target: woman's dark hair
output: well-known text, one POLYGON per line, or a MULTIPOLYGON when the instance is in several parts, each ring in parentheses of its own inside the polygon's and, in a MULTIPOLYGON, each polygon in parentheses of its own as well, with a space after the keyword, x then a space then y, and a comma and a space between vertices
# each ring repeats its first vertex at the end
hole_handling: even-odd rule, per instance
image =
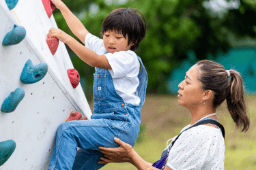
POLYGON ((246 112, 246 107, 244 97, 244 91, 243 82, 242 78, 238 72, 233 69, 229 70, 230 74, 230 80, 228 76, 228 73, 222 65, 218 63, 208 60, 202 60, 195 63, 199 68, 199 75, 198 79, 202 84, 202 88, 205 90, 212 90, 214 94, 213 107, 216 108, 226 99, 229 112, 237 127, 242 127, 242 131, 246 132, 249 128, 250 122, 246 112))
POLYGON ((128 36, 128 46, 132 43, 135 45, 131 46, 131 51, 135 51, 138 47, 141 41, 145 38, 146 28, 145 19, 144 17, 139 10, 134 9, 129 9, 121 8, 113 10, 108 16, 107 16, 103 22, 102 27, 101 33, 103 36, 105 32, 109 30, 112 31, 116 31, 121 32, 125 38, 127 34, 128 36))

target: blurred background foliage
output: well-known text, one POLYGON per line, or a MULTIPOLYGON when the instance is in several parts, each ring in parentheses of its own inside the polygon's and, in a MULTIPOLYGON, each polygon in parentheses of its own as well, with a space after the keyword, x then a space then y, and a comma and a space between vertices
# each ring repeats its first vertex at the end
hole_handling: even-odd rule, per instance
MULTIPOLYGON (((188 51, 193 51, 198 59, 205 59, 209 55, 214 57, 220 52, 227 52, 232 45, 229 39, 231 35, 239 38, 248 37, 255 38, 256 34, 256 4, 255 0, 178 0, 88 0, 62 0, 81 21, 90 32, 95 35, 100 37, 101 25, 105 17, 114 9, 122 7, 127 8, 135 8, 140 10, 145 15, 147 27, 146 37, 141 43, 136 53, 141 57, 147 70, 149 78, 147 93, 164 93, 168 92, 167 82, 172 70, 180 65, 181 61, 186 60, 188 51), (224 3, 224 7, 219 5, 224 3), (218 3, 213 1, 219 1, 218 3)), ((92 86, 94 69, 81 61, 69 48, 68 50, 74 66, 79 72, 83 80, 82 84, 88 100, 92 99, 92 86)), ((59 10, 54 10, 54 16, 58 27, 73 36, 59 10)))

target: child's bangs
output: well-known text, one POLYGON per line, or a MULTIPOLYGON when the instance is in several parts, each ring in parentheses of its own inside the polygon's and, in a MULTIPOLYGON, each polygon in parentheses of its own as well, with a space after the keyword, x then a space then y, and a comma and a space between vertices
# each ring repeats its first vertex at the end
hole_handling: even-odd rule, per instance
POLYGON ((117 32, 122 34, 125 38, 126 36, 130 32, 129 30, 130 24, 123 18, 119 18, 124 16, 109 16, 109 18, 104 20, 102 27, 102 35, 107 31, 117 31, 117 32), (119 19, 116 18, 118 17, 119 19))

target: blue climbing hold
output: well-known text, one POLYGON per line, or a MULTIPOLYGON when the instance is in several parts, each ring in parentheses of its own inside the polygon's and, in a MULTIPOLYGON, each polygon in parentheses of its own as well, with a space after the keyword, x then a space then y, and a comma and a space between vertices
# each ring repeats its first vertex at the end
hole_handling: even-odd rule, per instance
POLYGON ((2 43, 3 46, 14 45, 19 43, 24 39, 26 35, 26 31, 24 27, 15 25, 14 26, 13 30, 12 30, 6 34, 2 43))
POLYGON ((48 65, 45 63, 41 63, 37 65, 33 65, 31 60, 30 59, 26 62, 20 77, 21 82, 25 84, 30 84, 35 83, 41 80, 46 74, 48 70, 48 65))
POLYGON ((14 92, 10 92, 12 93, 6 98, 2 104, 1 109, 2 112, 9 113, 14 111, 20 102, 24 97, 25 95, 25 91, 21 88, 17 88, 14 92))
POLYGON ((7 5, 10 10, 13 10, 11 9, 15 8, 16 4, 17 6, 18 0, 5 0, 7 5))
POLYGON ((6 141, 0 142, 0 166, 4 164, 10 157, 14 151, 16 147, 16 143, 12 140, 8 140, 6 141))

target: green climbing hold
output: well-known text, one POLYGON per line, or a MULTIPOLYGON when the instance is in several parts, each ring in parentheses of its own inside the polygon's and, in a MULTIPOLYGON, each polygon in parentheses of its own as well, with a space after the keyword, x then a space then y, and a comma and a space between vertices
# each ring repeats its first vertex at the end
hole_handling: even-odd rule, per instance
POLYGON ((4 164, 10 157, 14 151, 16 147, 16 143, 12 140, 8 140, 6 141, 0 142, 0 166, 4 164))
POLYGON ((13 112, 16 108, 20 102, 24 97, 25 95, 25 91, 21 88, 17 88, 15 91, 11 92, 11 94, 6 98, 2 104, 1 109, 2 112, 7 113, 13 112))
POLYGON ((10 11, 11 10, 14 8, 15 8, 16 4, 17 6, 18 0, 5 0, 7 5, 10 11))
POLYGON ((2 45, 5 46, 14 45, 19 43, 24 39, 26 35, 26 31, 24 27, 15 25, 14 26, 13 30, 12 30, 6 34, 3 40, 2 45))
POLYGON ((37 65, 33 65, 31 60, 30 59, 26 62, 20 77, 21 82, 25 84, 30 84, 35 83, 41 80, 46 74, 48 70, 48 65, 45 63, 41 63, 37 65))

